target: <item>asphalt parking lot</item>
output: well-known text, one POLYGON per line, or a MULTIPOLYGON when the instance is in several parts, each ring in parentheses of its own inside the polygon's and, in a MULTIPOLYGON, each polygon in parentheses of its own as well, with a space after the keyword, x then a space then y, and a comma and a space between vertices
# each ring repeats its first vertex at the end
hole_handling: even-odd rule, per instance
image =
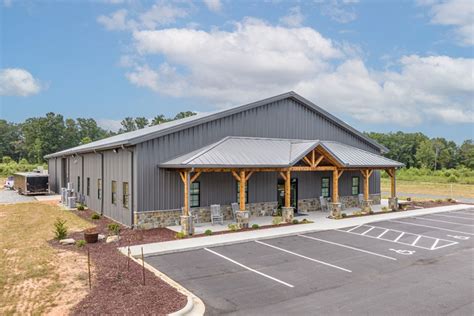
POLYGON ((147 257, 147 262, 181 284, 205 301, 207 315, 233 314, 258 315, 359 314, 372 315, 474 315, 474 254, 473 249, 474 227, 474 208, 462 210, 379 222, 341 229, 243 243, 147 257))

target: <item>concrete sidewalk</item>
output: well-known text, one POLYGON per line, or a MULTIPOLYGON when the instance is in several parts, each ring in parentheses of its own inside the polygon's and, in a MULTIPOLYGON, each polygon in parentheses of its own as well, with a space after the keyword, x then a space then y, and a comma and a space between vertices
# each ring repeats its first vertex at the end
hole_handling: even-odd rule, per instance
MULTIPOLYGON (((358 217, 336 220, 325 218, 321 218, 317 222, 309 224, 302 224, 241 232, 195 238, 176 240, 164 242, 150 243, 141 245, 131 246, 130 249, 132 257, 141 255, 141 249, 143 246, 143 252, 145 256, 170 253, 191 250, 195 249, 239 243, 260 239, 266 239, 291 235, 327 230, 337 229, 354 226, 391 219, 396 219, 442 212, 469 209, 474 209, 474 206, 462 204, 400 212, 358 217)), ((118 249, 127 255, 127 247, 123 247, 118 249)))

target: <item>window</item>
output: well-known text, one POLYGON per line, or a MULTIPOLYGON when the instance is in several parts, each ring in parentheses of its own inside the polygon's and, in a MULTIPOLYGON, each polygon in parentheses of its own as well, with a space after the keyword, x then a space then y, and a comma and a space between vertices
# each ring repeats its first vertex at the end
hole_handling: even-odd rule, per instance
POLYGON ((77 179, 77 192, 80 192, 81 191, 80 180, 80 176, 78 176, 77 179))
MULTIPOLYGON (((237 202, 240 202, 240 181, 237 181, 237 202)), ((245 188, 245 202, 247 205, 248 201, 248 183, 247 181, 245 188)))
POLYGON ((86 187, 87 185, 86 189, 86 192, 87 196, 90 196, 90 178, 88 177, 86 181, 86 187))
POLYGON ((115 205, 117 201, 117 190, 116 181, 112 181, 111 199, 112 204, 114 204, 115 205))
POLYGON ((200 205, 200 182, 196 181, 192 183, 191 182, 190 191, 190 207, 199 207, 200 205))
POLYGON ((322 178, 321 193, 323 197, 329 197, 330 195, 330 181, 329 177, 324 177, 322 178))
POLYGON ((123 182, 123 200, 123 206, 124 208, 128 208, 129 206, 129 186, 128 182, 123 182))
POLYGON ((102 198, 102 181, 103 180, 99 179, 97 181, 97 196, 100 201, 102 198))
POLYGON ((361 192, 360 191, 359 177, 357 176, 353 177, 352 178, 352 195, 357 195, 361 192))

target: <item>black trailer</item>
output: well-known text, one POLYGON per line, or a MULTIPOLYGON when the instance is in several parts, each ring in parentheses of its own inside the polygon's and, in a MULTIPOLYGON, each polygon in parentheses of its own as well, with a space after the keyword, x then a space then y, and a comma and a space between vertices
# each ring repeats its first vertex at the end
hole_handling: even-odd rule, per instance
POLYGON ((49 194, 49 178, 48 174, 43 173, 29 172, 14 173, 14 189, 18 191, 19 194, 26 195, 32 195, 49 194))

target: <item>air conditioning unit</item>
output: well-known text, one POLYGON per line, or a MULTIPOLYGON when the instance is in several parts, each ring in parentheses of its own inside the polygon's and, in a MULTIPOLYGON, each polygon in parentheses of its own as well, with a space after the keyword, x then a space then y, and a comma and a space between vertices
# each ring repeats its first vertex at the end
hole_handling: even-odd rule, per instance
POLYGON ((70 196, 69 198, 68 196, 68 201, 67 206, 70 208, 75 208, 76 206, 76 197, 72 196, 70 196))

